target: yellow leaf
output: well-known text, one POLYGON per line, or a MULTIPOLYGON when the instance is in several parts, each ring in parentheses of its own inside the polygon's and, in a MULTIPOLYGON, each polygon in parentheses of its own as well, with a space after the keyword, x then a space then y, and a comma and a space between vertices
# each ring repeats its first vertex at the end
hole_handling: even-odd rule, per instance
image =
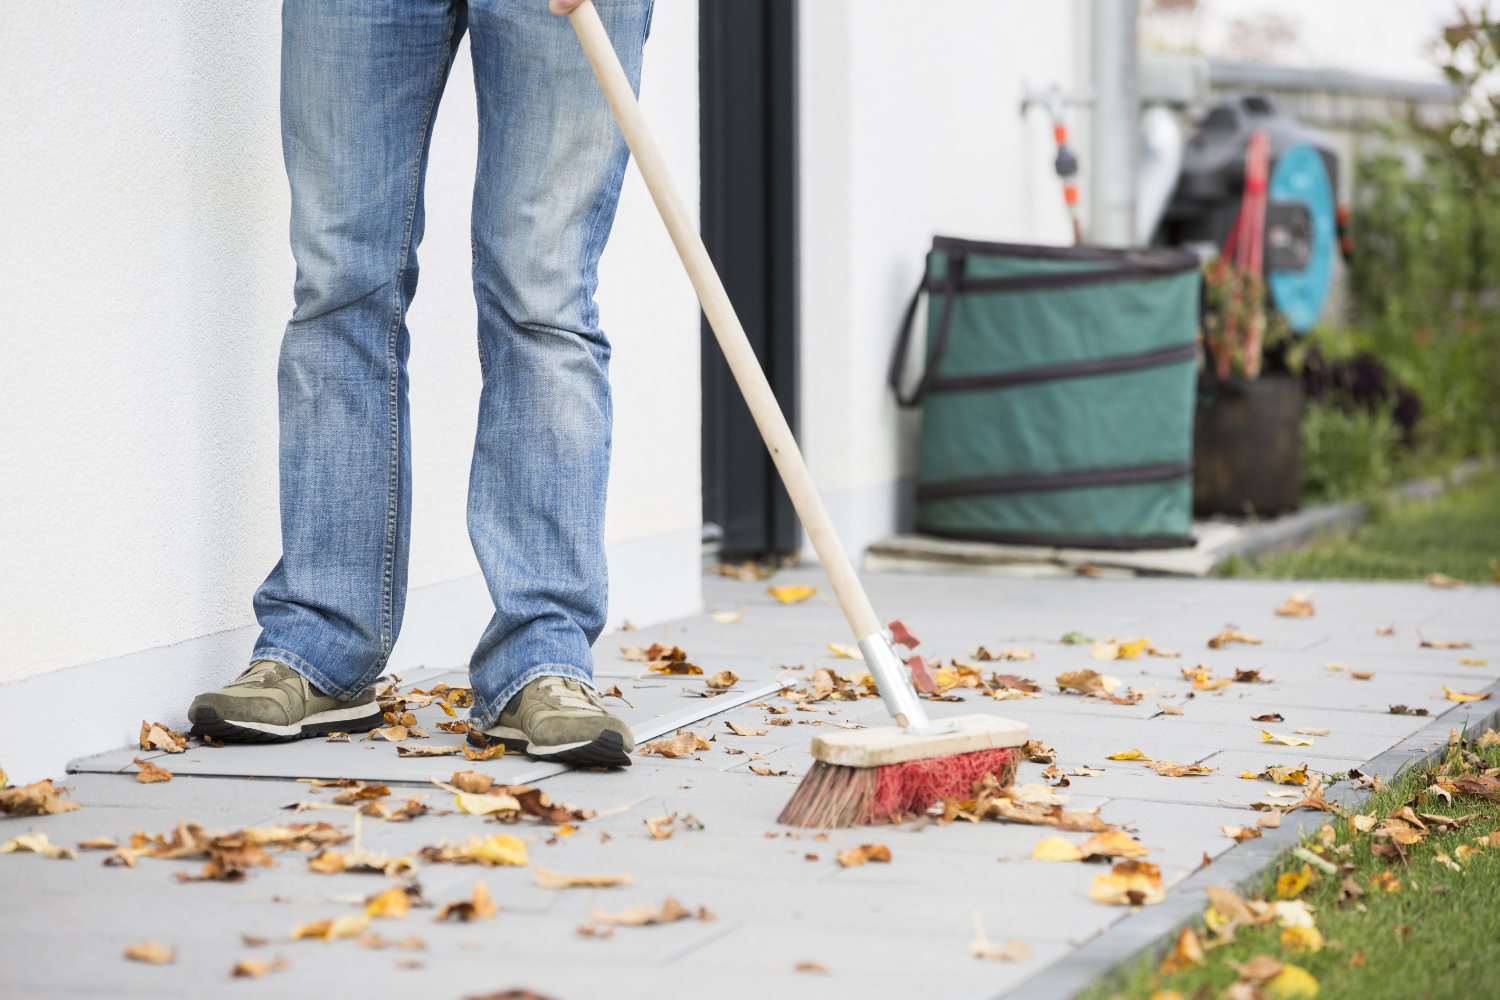
POLYGON ((719 624, 725 624, 736 623, 741 620, 741 613, 733 611, 714 611, 711 615, 712 621, 719 624))
POLYGON ((1314 739, 1293 735, 1276 734, 1261 730, 1263 742, 1275 742, 1290 746, 1314 746, 1314 739))
POLYGON ((1149 639, 1141 638, 1119 644, 1118 653, 1118 659, 1137 659, 1142 652, 1149 648, 1151 644, 1149 639))
POLYGON ((1098 834, 1085 841, 1079 849, 1084 857, 1097 856, 1115 856, 1129 858, 1143 857, 1149 852, 1147 848, 1124 831, 1115 830, 1098 834))
POLYGON ((830 643, 827 648, 833 652, 840 658, 848 658, 858 660, 863 662, 864 658, 862 652, 858 646, 838 643, 830 643))
POLYGON ((385 891, 371 898, 368 902, 366 909, 366 914, 371 917, 394 918, 406 917, 409 909, 410 899, 404 888, 397 887, 385 891))
POLYGON ((7 853, 25 851, 41 854, 48 858, 55 859, 62 858, 77 859, 77 852, 71 848, 51 844, 47 835, 39 832, 19 835, 10 839, 0 846, 0 853, 7 853))
POLYGON ((1138 749, 1132 749, 1110 755, 1105 759, 1118 760, 1152 759, 1138 749))
POLYGON ((1148 862, 1128 860, 1114 865, 1111 872, 1096 875, 1090 888, 1090 895, 1095 901, 1109 905, 1123 905, 1132 906, 1158 904, 1165 900, 1165 891, 1161 883, 1159 866, 1148 862))
POLYGON ((1284 929, 1280 936, 1280 943, 1283 948, 1293 952, 1315 952, 1321 949, 1323 945, 1323 938, 1317 927, 1293 926, 1284 929))
POLYGON ((1258 780, 1261 776, 1261 772, 1251 770, 1242 773, 1238 776, 1243 779, 1258 780))
POLYGON ((1319 986, 1318 981, 1306 970, 1294 965, 1286 964, 1281 972, 1265 984, 1265 989, 1276 1000, 1301 1000, 1317 996, 1319 986))
POLYGON ((306 924, 294 928, 292 935, 294 939, 310 938, 322 940, 336 940, 342 938, 355 937, 368 929, 371 919, 367 913, 348 915, 334 919, 327 919, 306 924))
POLYGON ((510 795, 498 795, 459 793, 456 796, 456 804, 461 811, 473 815, 488 815, 496 813, 520 810, 520 802, 510 795))
POLYGON ((817 589, 811 586, 803 585, 788 585, 786 586, 768 588, 767 593, 774 597, 779 602, 787 605, 801 602, 817 593, 817 589))
POLYGON ((1083 860, 1084 852, 1076 845, 1062 837, 1048 837, 1037 843, 1032 852, 1031 856, 1033 860, 1070 862, 1083 860))
POLYGON ((1454 691, 1443 684, 1442 689, 1445 693, 1448 700, 1461 703, 1478 701, 1486 699, 1490 697, 1490 692, 1473 693, 1454 691))
POLYGON ((1277 880, 1277 897, 1281 900, 1290 900, 1301 894, 1307 887, 1311 881, 1313 873, 1311 865, 1304 865, 1300 871, 1286 872, 1280 875, 1277 880))
POLYGON ((891 852, 885 845, 873 844, 866 844, 837 853, 836 858, 841 866, 848 867, 859 866, 871 861, 886 863, 891 861, 891 852))
POLYGON ((137 944, 127 946, 124 952, 125 956, 133 960, 156 964, 169 964, 175 961, 175 950, 157 942, 148 940, 137 944))

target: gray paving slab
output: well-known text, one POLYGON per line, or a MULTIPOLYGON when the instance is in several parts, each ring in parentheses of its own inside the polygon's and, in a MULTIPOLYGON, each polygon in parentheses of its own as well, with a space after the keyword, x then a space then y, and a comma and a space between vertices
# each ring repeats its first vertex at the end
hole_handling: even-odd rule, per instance
MULTIPOLYGON (((564 838, 530 821, 508 827, 451 811, 402 824, 360 820, 361 846, 399 855, 442 841, 505 831, 526 838, 533 863, 562 872, 629 872, 634 884, 606 889, 539 890, 529 870, 422 865, 417 876, 430 900, 450 902, 484 879, 501 909, 489 922, 433 925, 429 909, 375 928, 391 940, 418 933, 428 947, 412 953, 288 939, 296 924, 355 912, 359 899, 393 883, 380 876, 309 873, 304 855, 284 854, 240 884, 178 884, 173 874, 201 863, 142 860, 136 869, 103 868, 97 853, 69 862, 13 854, 0 857, 0 895, 26 904, 0 908, 0 996, 243 996, 320 997, 393 990, 455 999, 523 985, 560 1000, 610 993, 628 997, 710 990, 722 997, 900 996, 939 988, 948 997, 1069 996, 1105 967, 1155 942, 1202 907, 1202 885, 1249 878, 1304 821, 1294 813, 1264 839, 1237 846, 1218 830, 1253 818, 1247 803, 1269 786, 1236 777, 1240 770, 1304 762, 1328 774, 1373 760, 1385 774, 1445 741, 1449 726, 1481 724, 1491 708, 1442 700, 1441 684, 1477 691, 1496 681, 1496 667, 1461 665, 1464 658, 1500 663, 1500 602, 1493 588, 1446 591, 1405 584, 1316 584, 1313 620, 1277 619, 1270 610, 1304 585, 1280 581, 951 578, 904 575, 868 578, 875 606, 908 622, 944 658, 1024 644, 1037 658, 995 666, 1050 683, 1060 671, 1094 668, 1159 692, 1130 707, 1060 694, 1048 683, 1043 699, 930 704, 936 717, 981 711, 1024 720, 1067 767, 1086 763, 1106 770, 1060 791, 1133 830, 1168 877, 1183 876, 1163 904, 1132 915, 1087 898, 1095 866, 1031 861, 1031 848, 1054 830, 998 823, 829 831, 823 841, 773 822, 810 762, 809 741, 831 721, 889 722, 876 700, 836 705, 836 716, 788 711, 778 727, 762 707, 686 697, 691 678, 641 678, 617 647, 676 641, 709 673, 730 667, 748 686, 854 664, 826 647, 850 639, 815 567, 786 572, 776 582, 811 582, 824 591, 806 603, 784 607, 765 594, 766 583, 707 578, 708 607, 744 610, 739 624, 714 624, 706 614, 661 627, 603 637, 595 652, 597 674, 632 698, 635 726, 670 725, 691 709, 719 713, 690 727, 713 735, 712 749, 682 759, 641 758, 622 772, 569 771, 544 777, 553 798, 605 813, 564 838), (605 940, 575 934, 592 912, 660 901, 668 894, 718 919, 620 930, 605 940), (1107 662, 1057 640, 1074 629, 1089 635, 1146 636, 1182 657, 1107 662), (1237 667, 1277 674, 1274 684, 1241 684, 1190 698, 1179 668, 1203 662, 1225 677, 1237 667), (1202 760, 1220 773, 1173 780, 1105 755, 1134 746, 1160 759, 1202 760), (1027 940, 1033 952, 1023 963, 982 962, 966 954, 977 909, 991 941, 1027 940), (1263 743, 1250 716, 1274 710, 1286 718, 1268 729, 1330 728, 1308 748, 1263 743), (123 946, 149 936, 178 947, 178 964, 155 968, 122 960, 123 946), (845 870, 832 859, 838 850, 868 841, 888 844, 894 862, 845 870), (286 956, 291 966, 260 981, 229 980, 228 970, 240 957, 286 956), (704 827, 651 839, 644 818, 692 812, 704 827), (1208 650, 1205 641, 1229 622, 1264 639, 1264 645, 1208 650), (786 776, 755 776, 731 747, 758 753, 786 776), (1474 642, 1470 651, 1420 649, 1418 633, 1474 642), (1430 709, 1430 718, 1389 715, 1393 700, 1430 709), (1369 682, 1325 669, 1330 660, 1375 673, 1369 682), (725 720, 767 729, 765 736, 737 737, 725 720), (1185 714, 1153 717, 1158 694, 1185 714), (246 948, 242 932, 271 939, 267 948, 246 948), (797 971, 797 962, 818 962, 827 972, 797 971)), ((0 838, 39 829, 58 842, 170 830, 180 816, 224 829, 289 821, 288 802, 328 800, 299 781, 239 776, 373 776, 406 783, 439 811, 453 808, 446 792, 415 786, 468 764, 434 757, 391 779, 394 748, 305 742, 279 762, 251 747, 171 756, 176 781, 148 786, 112 772, 140 751, 101 756, 66 778, 84 809, 56 816, 0 821, 0 838)), ((537 769, 514 758, 490 765, 501 778, 537 769)), ((352 826, 349 814, 321 809, 295 816, 352 826)), ((1025 762, 1020 780, 1041 780, 1042 765, 1025 762)), ((422 681, 464 676, 432 670, 422 681)))

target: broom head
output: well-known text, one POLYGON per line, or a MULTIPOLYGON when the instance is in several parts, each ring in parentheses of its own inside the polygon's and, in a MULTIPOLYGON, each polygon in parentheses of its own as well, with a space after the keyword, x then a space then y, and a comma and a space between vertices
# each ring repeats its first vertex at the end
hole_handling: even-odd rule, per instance
POLYGON ((955 718, 956 730, 932 735, 912 735, 900 727, 888 726, 815 737, 811 749, 815 762, 777 821, 790 826, 828 828, 864 825, 898 815, 923 812, 932 804, 948 797, 968 798, 974 782, 993 773, 1004 786, 1011 783, 1020 754, 1017 750, 1030 736, 1025 723, 986 715, 970 715, 955 718))

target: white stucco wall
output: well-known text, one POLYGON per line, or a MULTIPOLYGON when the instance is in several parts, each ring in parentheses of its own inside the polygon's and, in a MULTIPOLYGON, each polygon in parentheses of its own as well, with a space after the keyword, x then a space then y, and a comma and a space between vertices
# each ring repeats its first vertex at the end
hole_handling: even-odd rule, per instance
POLYGON ((1054 151, 1049 120, 1039 111, 1020 115, 1023 86, 1075 88, 1079 67, 1075 4, 997 0, 968 6, 959 18, 947 7, 890 0, 803 0, 799 23, 801 294, 800 438, 815 477, 851 554, 897 529, 903 487, 915 473, 916 416, 899 412, 884 380, 899 321, 921 273, 924 254, 936 234, 999 241, 1069 244, 1071 231, 1051 163, 1054 151))
MULTIPOLYGON (((290 305, 294 267, 287 245, 288 196, 281 161, 278 112, 279 4, 214 4, 203 0, 61 0, 0 10, 0 129, 7 151, 0 161, 0 266, 5 293, 5 387, 0 400, 0 685, 96 664, 86 676, 69 671, 71 696, 96 708, 129 691, 130 708, 93 715, 106 747, 124 742, 143 711, 181 720, 194 687, 243 668, 224 652, 254 630, 249 597, 278 557, 275 359, 290 305), (195 666, 150 673, 169 659, 195 666), (149 674, 152 692, 134 690, 149 674), (202 640, 199 654, 179 644, 202 640)), ((696 301, 633 167, 600 277, 602 323, 614 341, 615 451, 606 530, 611 556, 611 624, 654 621, 691 612, 701 606, 699 460, 697 413, 699 331, 696 301)), ((461 663, 488 614, 463 519, 479 382, 467 236, 476 136, 472 78, 465 46, 438 116, 428 177, 428 219, 420 288, 410 317, 414 480, 410 613, 397 659, 461 663), (460 607, 467 636, 425 620, 460 607)), ((697 203, 697 29, 693 0, 661 0, 648 46, 641 98, 690 206, 697 203)), ((16 778, 15 753, 35 733, 8 724, 0 735, 0 761, 16 778)), ((11 716, 56 716, 48 706, 24 704, 25 682, 11 716)))

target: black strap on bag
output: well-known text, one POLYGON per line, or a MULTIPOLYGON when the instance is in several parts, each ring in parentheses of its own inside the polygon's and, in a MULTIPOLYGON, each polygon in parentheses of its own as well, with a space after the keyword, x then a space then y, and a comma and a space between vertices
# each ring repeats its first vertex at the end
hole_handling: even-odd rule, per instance
POLYGON ((962 254, 950 254, 947 261, 946 274, 943 283, 944 304, 932 345, 925 362, 922 376, 910 395, 903 395, 902 388, 915 317, 921 296, 931 285, 924 268, 924 275, 907 308, 900 330, 888 377, 888 381, 900 406, 909 408, 919 405, 925 396, 936 368, 946 348, 953 309, 967 258, 962 254))

